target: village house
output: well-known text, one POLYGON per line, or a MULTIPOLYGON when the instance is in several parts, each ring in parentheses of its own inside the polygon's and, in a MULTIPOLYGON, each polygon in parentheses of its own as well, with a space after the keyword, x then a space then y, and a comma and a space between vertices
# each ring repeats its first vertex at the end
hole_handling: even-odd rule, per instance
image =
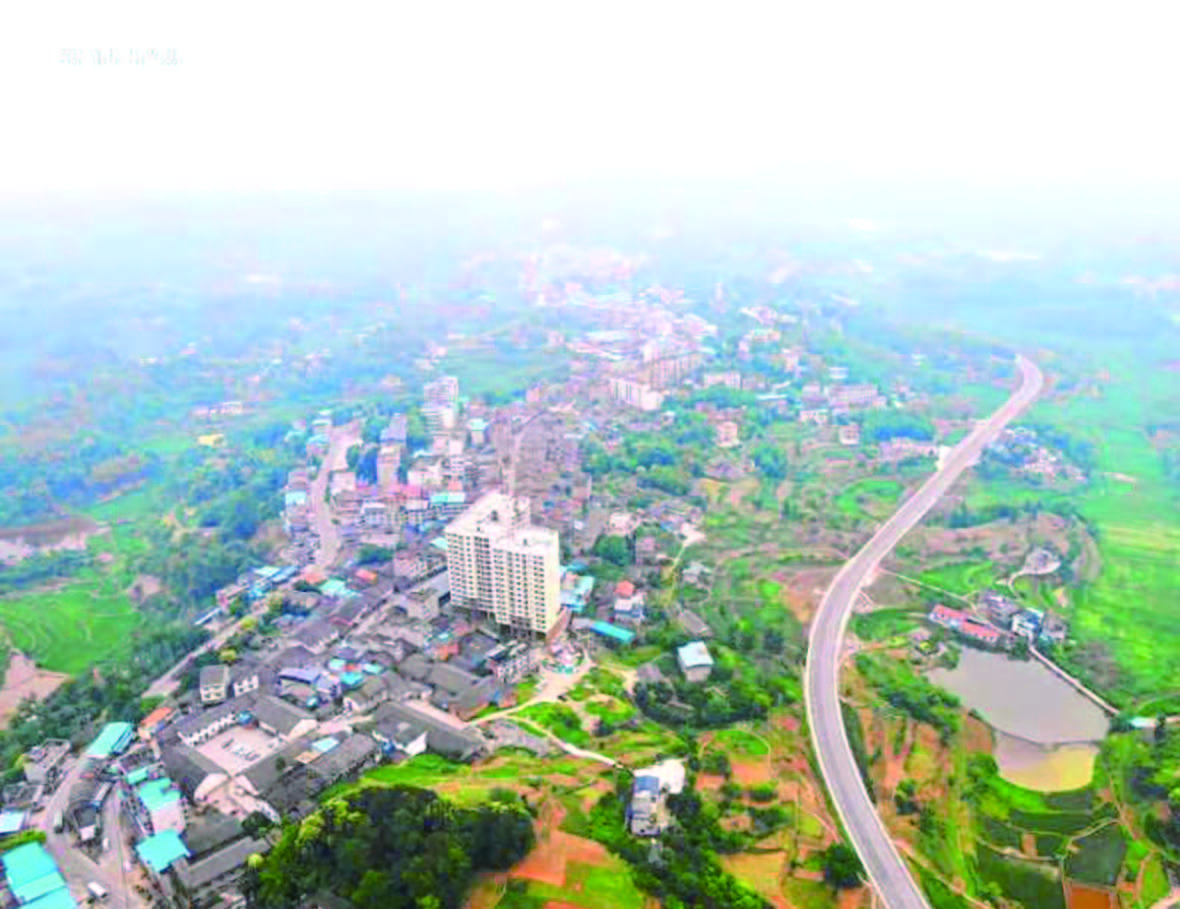
POLYGON ((713 660, 705 644, 698 640, 679 647, 676 652, 677 662, 686 679, 691 682, 701 682, 707 680, 711 673, 713 665, 713 660))
POLYGON ((932 609, 928 617, 934 623, 957 633, 961 637, 978 644, 991 648, 999 646, 1003 640, 1002 632, 964 612, 951 609, 940 604, 932 609))
POLYGON ((219 664, 202 668, 199 675, 199 697, 202 705, 213 705, 226 700, 229 695, 229 687, 231 674, 229 667, 219 664))

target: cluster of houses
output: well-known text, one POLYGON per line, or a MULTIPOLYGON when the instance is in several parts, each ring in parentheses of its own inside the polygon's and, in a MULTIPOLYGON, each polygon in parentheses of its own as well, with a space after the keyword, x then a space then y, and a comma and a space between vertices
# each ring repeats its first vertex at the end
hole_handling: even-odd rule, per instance
MULTIPOLYGON (((194 893, 208 894, 229 887, 247 857, 265 846, 241 832, 241 820, 256 812, 273 820, 300 817, 313 809, 322 790, 378 761, 400 761, 427 751, 465 762, 487 753, 492 743, 467 721, 484 708, 514 704, 516 684, 536 668, 544 648, 527 639, 502 639, 498 630, 454 613, 449 604, 449 583, 445 571, 408 590, 375 572, 372 578, 324 579, 316 590, 291 591, 287 596, 302 614, 278 617, 279 637, 264 638, 266 646, 199 669, 194 689, 157 707, 134 729, 124 724, 92 746, 94 766, 84 772, 71 799, 70 825, 83 843, 100 835, 102 805, 112 787, 122 787, 126 817, 140 842, 137 851, 159 894, 182 905, 194 893), (190 842, 190 823, 211 814, 235 835, 215 845, 190 842)), ((26 765, 29 776, 51 780, 61 749, 47 742, 26 765)))
POLYGON ((1014 468, 1017 473, 1040 478, 1049 482, 1058 481, 1076 483, 1085 481, 1085 473, 1075 465, 1068 463, 1064 457, 1041 443, 1035 430, 1025 427, 1018 427, 1005 430, 987 449, 987 454, 1014 468))
POLYGON ((1024 606, 994 591, 985 591, 980 598, 980 604, 987 617, 981 617, 969 612, 953 609, 940 604, 934 607, 927 616, 931 622, 953 632, 963 640, 988 649, 1011 649, 1018 640, 1026 640, 1030 646, 1040 648, 1063 643, 1068 635, 1068 629, 1063 619, 1055 614, 1024 606))

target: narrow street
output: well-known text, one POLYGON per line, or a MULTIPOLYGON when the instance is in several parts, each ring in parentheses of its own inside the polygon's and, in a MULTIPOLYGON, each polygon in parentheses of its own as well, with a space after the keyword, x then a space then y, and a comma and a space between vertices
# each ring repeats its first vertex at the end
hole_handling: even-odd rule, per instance
POLYGON ((103 810, 103 835, 109 843, 109 848, 100 857, 100 862, 94 862, 75 845, 74 835, 68 828, 61 833, 53 832, 53 820, 58 811, 65 817, 69 803, 69 793, 79 779, 85 762, 76 758, 58 788, 50 798, 40 820, 40 826, 46 833, 46 848, 55 860, 73 895, 80 904, 85 904, 90 897, 85 888, 90 881, 98 882, 111 893, 105 904, 113 909, 139 909, 144 903, 134 891, 132 880, 138 873, 127 851, 122 826, 119 820, 119 794, 114 792, 109 796, 103 810))
POLYGON ((314 564, 317 568, 326 571, 333 565, 339 552, 341 543, 338 528, 334 522, 331 509, 326 499, 332 471, 347 469, 347 454, 350 447, 362 441, 360 423, 354 422, 332 430, 329 450, 311 485, 309 497, 312 524, 318 539, 314 564))

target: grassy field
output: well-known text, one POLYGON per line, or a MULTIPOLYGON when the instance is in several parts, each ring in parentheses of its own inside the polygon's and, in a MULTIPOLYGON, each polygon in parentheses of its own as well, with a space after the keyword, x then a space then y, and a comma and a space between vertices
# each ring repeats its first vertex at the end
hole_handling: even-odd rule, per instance
POLYGON ((761 737, 741 728, 731 728, 719 731, 713 737, 712 741, 717 745, 722 747, 733 756, 748 757, 762 757, 769 754, 770 750, 767 744, 761 737))
POLYGON ((463 804, 477 803, 487 798, 491 790, 498 788, 515 788, 521 786, 536 788, 558 781, 561 787, 576 786, 596 779, 603 769, 600 765, 565 756, 539 758, 523 750, 513 749, 499 752, 493 758, 475 765, 456 763, 434 754, 423 754, 401 763, 382 765, 367 772, 356 782, 345 784, 330 791, 330 795, 340 795, 363 787, 406 785, 436 790, 463 804))
POLYGON ((854 615, 852 621, 852 631, 860 639, 866 641, 887 641, 907 634, 922 624, 922 614, 900 608, 887 608, 854 615))
POLYGON ((146 544, 130 527, 117 526, 108 533, 91 537, 88 542, 88 552, 102 559, 58 587, 0 597, 0 620, 14 647, 26 653, 45 669, 73 675, 97 660, 123 657, 132 645, 131 632, 141 626, 143 619, 125 592, 135 579, 128 560, 143 551, 146 544))
POLYGON ((1180 664, 1180 615, 1175 608, 1175 591, 1180 588, 1180 487, 1165 474, 1163 462, 1149 435, 1150 426, 1180 419, 1180 383, 1148 360, 1115 352, 1105 362, 1110 378, 1098 384, 1099 392, 1039 403, 1029 414, 1030 421, 1050 423, 1093 445, 1095 465, 1087 485, 1068 500, 1094 528, 1102 565, 1097 578, 1072 590, 1071 623, 1079 648, 1065 656, 1068 666, 1098 684, 1116 702, 1128 704, 1180 688, 1174 666, 1180 664), (1118 674, 1099 668, 1111 659, 1118 674))
POLYGON ((967 596, 979 590, 993 585, 996 579, 996 567, 989 561, 975 561, 954 563, 923 571, 918 579, 924 584, 962 596, 967 596))
POLYGON ((45 669, 72 674, 81 671, 96 660, 124 656, 131 645, 130 633, 141 625, 141 618, 124 593, 104 592, 104 586, 99 579, 72 584, 63 590, 0 599, 0 620, 15 647, 27 654, 45 669))
POLYGON ((583 729, 577 713, 567 706, 561 704, 543 703, 534 705, 519 712, 518 716, 548 730, 567 742, 579 747, 592 747, 592 741, 588 733, 583 729))
POLYGON ((604 865, 592 865, 570 860, 566 865, 565 881, 563 886, 533 880, 513 882, 497 905, 497 909, 543 909, 554 903, 581 909, 643 909, 646 897, 635 885, 627 868, 621 861, 614 859, 604 865))
POLYGON ((834 504, 839 513, 861 520, 880 520, 886 518, 895 508, 904 487, 896 481, 883 479, 864 479, 849 485, 836 496, 834 504))

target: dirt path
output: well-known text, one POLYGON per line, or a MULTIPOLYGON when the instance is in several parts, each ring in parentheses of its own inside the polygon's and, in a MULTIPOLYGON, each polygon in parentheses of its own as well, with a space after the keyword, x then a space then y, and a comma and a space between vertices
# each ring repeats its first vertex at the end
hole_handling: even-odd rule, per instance
POLYGON ((0 693, 0 729, 5 729, 22 701, 28 698, 39 700, 46 698, 61 685, 69 679, 68 675, 39 670, 33 661, 20 652, 15 650, 11 652, 9 664, 0 693))

